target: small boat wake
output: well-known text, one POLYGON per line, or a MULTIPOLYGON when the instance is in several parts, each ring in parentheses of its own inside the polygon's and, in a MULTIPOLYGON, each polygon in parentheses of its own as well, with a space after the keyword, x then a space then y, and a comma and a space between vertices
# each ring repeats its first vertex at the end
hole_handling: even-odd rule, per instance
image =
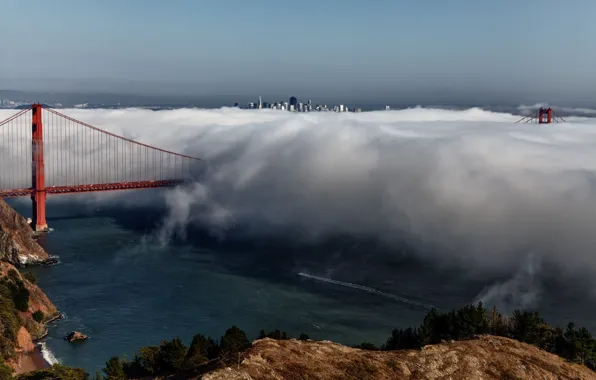
POLYGON ((340 281, 318 276, 307 274, 308 273, 299 272, 298 275, 302 277, 336 285, 347 287, 354 289, 361 290, 369 293, 374 294, 395 300, 396 301, 412 306, 418 307, 426 309, 431 309, 435 306, 428 304, 411 300, 403 297, 388 293, 383 292, 376 289, 361 285, 340 281))

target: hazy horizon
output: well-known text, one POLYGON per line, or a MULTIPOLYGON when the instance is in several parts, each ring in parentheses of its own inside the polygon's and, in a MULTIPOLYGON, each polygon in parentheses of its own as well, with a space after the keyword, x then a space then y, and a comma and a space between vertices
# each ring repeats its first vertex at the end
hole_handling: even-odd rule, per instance
POLYGON ((589 16, 596 12, 596 3, 585 0, 568 3, 532 0, 520 3, 509 0, 488 4, 462 0, 447 3, 433 0, 417 2, 379 1, 372 6, 352 0, 320 2, 306 0, 294 7, 272 6, 266 1, 232 1, 225 3, 134 1, 123 2, 109 1, 79 2, 60 0, 47 9, 41 1, 33 2, 36 12, 30 12, 31 3, 5 2, 0 7, 4 14, 11 15, 0 27, 4 35, 11 35, 0 44, 4 56, 0 63, 0 88, 28 91, 183 96, 275 97, 296 95, 300 97, 395 103, 531 103, 544 102, 584 106, 596 103, 595 86, 596 53, 587 47, 596 30, 589 16))

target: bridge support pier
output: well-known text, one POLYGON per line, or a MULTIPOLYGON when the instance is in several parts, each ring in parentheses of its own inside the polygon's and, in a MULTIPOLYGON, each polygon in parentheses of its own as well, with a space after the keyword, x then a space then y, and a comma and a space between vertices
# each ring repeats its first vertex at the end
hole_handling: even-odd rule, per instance
POLYGON ((43 140, 42 109, 41 104, 32 104, 32 187, 33 193, 31 197, 32 201, 32 228, 37 232, 42 231, 46 231, 48 227, 45 216, 46 212, 45 207, 46 200, 45 179, 43 140))

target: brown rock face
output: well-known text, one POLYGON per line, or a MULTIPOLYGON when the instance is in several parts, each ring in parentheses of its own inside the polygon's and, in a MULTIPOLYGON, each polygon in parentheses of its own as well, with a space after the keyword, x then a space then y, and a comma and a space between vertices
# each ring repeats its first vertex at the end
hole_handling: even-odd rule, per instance
POLYGON ((17 265, 29 263, 42 262, 48 259, 48 255, 40 245, 32 239, 33 231, 27 223, 25 219, 9 206, 5 201, 0 198, 0 259, 11 263, 17 265))
POLYGON ((31 352, 35 350, 35 346, 32 341, 32 338, 30 334, 25 327, 21 326, 18 332, 17 341, 17 347, 24 352, 31 352))
POLYGON ((542 379, 546 380, 565 379, 596 379, 596 373, 586 367, 570 363, 561 358, 532 346, 502 337, 481 336, 480 339, 427 346, 420 350, 389 351, 389 352, 358 350, 327 341, 318 342, 290 340, 276 341, 268 338, 256 341, 253 346, 245 355, 239 367, 235 366, 215 371, 204 376, 204 380, 234 380, 325 379, 406 379, 410 380, 419 379, 439 380, 456 379, 498 380, 505 379, 542 379))

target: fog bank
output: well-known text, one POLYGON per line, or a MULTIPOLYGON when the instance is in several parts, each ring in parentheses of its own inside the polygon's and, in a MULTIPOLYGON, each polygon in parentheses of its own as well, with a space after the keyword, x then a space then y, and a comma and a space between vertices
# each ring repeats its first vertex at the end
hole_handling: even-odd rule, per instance
MULTIPOLYGON (((357 114, 314 113, 300 114, 267 110, 254 111, 224 108, 215 110, 185 109, 157 112, 138 109, 110 110, 63 110, 65 114, 98 127, 142 142, 205 159, 204 173, 193 187, 166 192, 165 203, 170 211, 160 233, 162 240, 183 231, 190 222, 224 238, 232 228, 240 226, 255 236, 273 236, 279 231, 299 231, 295 238, 313 241, 335 234, 375 237, 391 245, 409 239, 428 247, 417 254, 438 263, 456 262, 471 269, 515 271, 526 264, 530 253, 544 262, 554 263, 564 270, 590 272, 596 270, 596 257, 593 253, 596 239, 591 227, 596 223, 596 118, 569 116, 566 123, 549 125, 515 124, 519 116, 476 109, 460 111, 416 108, 398 111, 369 112, 357 114)), ((155 194, 132 196, 84 194, 85 199, 119 198, 132 203, 154 203, 155 194)), ((8 117, 12 112, 2 109, 0 119, 8 117)), ((591 115, 593 111, 581 109, 583 115, 591 115)))

